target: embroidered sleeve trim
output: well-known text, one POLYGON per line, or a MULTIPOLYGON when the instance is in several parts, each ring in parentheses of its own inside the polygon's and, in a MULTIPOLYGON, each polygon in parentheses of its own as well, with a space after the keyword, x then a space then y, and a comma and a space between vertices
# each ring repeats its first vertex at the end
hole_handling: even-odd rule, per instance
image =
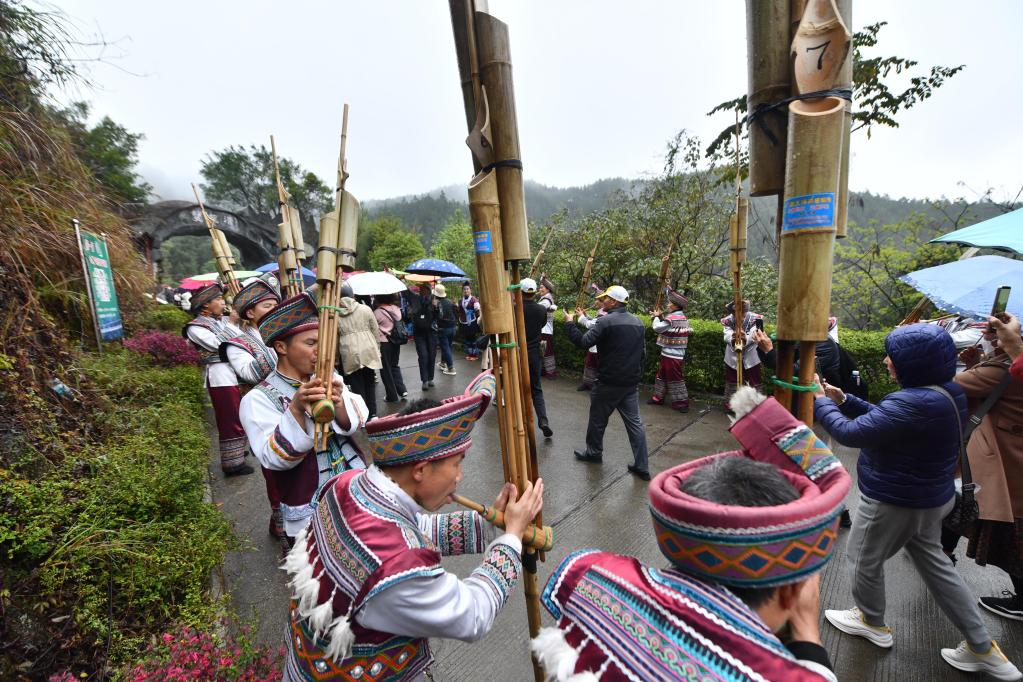
POLYGON ((281 433, 279 427, 275 427, 269 438, 269 446, 272 452, 285 461, 291 462, 298 461, 304 458, 306 453, 296 451, 291 444, 281 433))
POLYGON ((473 511, 460 511, 444 514, 436 514, 431 517, 430 540, 436 545, 443 556, 452 556, 482 553, 486 548, 485 536, 482 516, 473 511))
POLYGON ((497 543, 492 546, 483 563, 473 571, 467 581, 484 585, 491 593, 497 606, 503 605, 507 600, 512 589, 518 581, 521 574, 521 561, 520 554, 511 547, 502 543, 497 543))

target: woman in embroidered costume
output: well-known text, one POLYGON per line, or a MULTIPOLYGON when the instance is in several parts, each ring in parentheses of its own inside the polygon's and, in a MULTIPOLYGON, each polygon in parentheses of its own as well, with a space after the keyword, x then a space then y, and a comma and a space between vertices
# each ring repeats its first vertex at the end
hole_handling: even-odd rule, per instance
POLYGON ((204 383, 209 393, 213 407, 218 431, 222 470, 226 476, 252 474, 255 470, 244 462, 248 448, 244 430, 239 419, 239 407, 241 396, 237 376, 229 363, 221 357, 220 346, 238 333, 238 329, 220 319, 226 307, 221 284, 213 283, 195 292, 190 298, 190 311, 197 316, 183 327, 182 334, 198 351, 204 371, 204 383))
POLYGON ((543 483, 529 484, 517 501, 514 485, 506 484, 494 506, 504 511, 505 532, 498 531, 474 511, 427 515, 450 501, 461 478, 461 463, 471 443, 470 432, 491 401, 496 386, 493 376, 487 371, 475 378, 463 394, 440 403, 427 399, 417 400, 400 413, 371 421, 366 427, 375 463, 368 469, 343 473, 321 491, 310 527, 300 535, 285 563, 293 593, 289 617, 289 651, 284 672, 284 680, 370 680, 392 682, 421 679, 432 660, 428 637, 444 637, 473 642, 487 634, 521 572, 521 535, 542 506, 543 483), (483 552, 483 561, 465 581, 441 568, 440 556, 483 552))
POLYGON ((541 332, 542 370, 542 377, 548 379, 556 379, 556 363, 553 340, 554 324, 554 312, 558 309, 553 297, 555 289, 553 284, 546 274, 541 274, 539 285, 540 296, 536 301, 547 309, 547 320, 541 332))
MULTIPOLYGON (((279 282, 274 275, 267 273, 260 277, 248 280, 234 299, 233 306, 239 317, 241 333, 222 343, 219 351, 222 360, 228 362, 240 381, 243 394, 267 377, 275 369, 277 362, 276 353, 264 343, 258 329, 258 324, 262 318, 280 303, 279 282)), ((266 484, 267 496, 271 509, 269 528, 270 534, 280 538, 285 537, 283 519, 280 509, 280 496, 275 487, 272 473, 266 467, 260 466, 266 484)))
POLYGON ((314 452, 313 422, 309 414, 309 406, 326 397, 326 390, 315 373, 319 324, 316 305, 308 293, 302 293, 279 304, 259 321, 259 332, 266 345, 273 348, 277 356, 277 367, 241 400, 241 420, 255 456, 269 472, 280 499, 279 506, 286 535, 292 539, 304 528, 313 512, 312 503, 319 488, 335 474, 365 466, 362 454, 349 436, 365 424, 367 409, 361 397, 348 390, 336 373, 332 393, 335 404, 334 434, 329 440, 326 452, 314 452))
MULTIPOLYGON (((744 384, 758 388, 762 383, 762 365, 757 349, 757 344, 751 333, 758 321, 763 319, 762 315, 750 311, 750 300, 743 300, 743 315, 740 334, 743 340, 742 359, 744 384)), ((738 388, 738 378, 736 369, 738 358, 734 345, 736 330, 734 302, 730 302, 727 306, 728 315, 721 319, 725 349, 724 353, 725 393, 725 406, 738 388)))
POLYGON ((545 605, 558 622, 557 627, 543 629, 531 645, 552 680, 667 680, 692 679, 781 681, 835 680, 826 651, 819 643, 819 573, 832 555, 843 498, 850 488, 850 477, 825 444, 776 402, 747 387, 737 392, 731 404, 738 417, 730 429, 744 450, 713 455, 663 471, 649 485, 650 505, 658 545, 672 567, 663 570, 647 566, 633 558, 589 549, 570 554, 551 576, 542 596, 545 605), (775 634, 788 622, 793 640, 783 645, 775 634))
POLYGON ((657 345, 661 348, 660 365, 655 379, 654 392, 648 403, 658 405, 668 404, 672 408, 684 413, 689 410, 689 397, 684 376, 684 360, 690 329, 689 322, 683 311, 688 302, 686 297, 668 287, 665 292, 668 303, 668 314, 662 318, 662 310, 652 310, 652 329, 658 334, 657 345))

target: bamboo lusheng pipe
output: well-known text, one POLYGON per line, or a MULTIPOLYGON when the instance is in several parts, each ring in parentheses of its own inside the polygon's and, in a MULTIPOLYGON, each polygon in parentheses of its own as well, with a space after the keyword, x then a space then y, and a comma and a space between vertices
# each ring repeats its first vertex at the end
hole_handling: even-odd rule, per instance
MULTIPOLYGON (((811 386, 814 382, 814 378, 816 371, 816 341, 801 341, 799 347, 800 365, 798 374, 800 386, 811 386)), ((808 425, 812 425, 814 420, 814 404, 815 394, 811 391, 798 391, 794 397, 794 412, 796 417, 808 425)))
POLYGON ((508 28, 506 24, 485 12, 475 12, 475 30, 479 51, 480 78, 485 92, 496 169, 501 211, 501 221, 504 240, 504 257, 506 261, 530 260, 530 249, 517 123, 508 28))
POLYGON ((344 205, 351 195, 344 190, 347 178, 346 147, 349 106, 346 102, 343 109, 342 129, 335 197, 335 210, 321 217, 321 231, 317 262, 317 282, 320 287, 318 302, 320 325, 318 340, 317 374, 327 391, 326 397, 313 405, 311 410, 316 426, 315 440, 319 450, 326 448, 326 441, 329 434, 329 424, 335 417, 332 386, 338 341, 339 318, 338 309, 340 288, 338 263, 341 217, 345 212, 344 205))
POLYGON ((537 253, 531 265, 529 277, 534 279, 536 274, 539 270, 539 264, 542 258, 545 254, 546 248, 557 226, 552 226, 548 234, 537 253))
MULTIPOLYGON (((532 524, 525 532, 522 539, 524 545, 539 551, 549 551, 553 546, 553 531, 551 527, 540 524, 532 524)), ((454 502, 478 513, 485 519, 498 528, 505 530, 504 513, 491 506, 480 504, 459 495, 453 495, 452 498, 454 502)))
MULTIPOLYGON (((771 104, 791 96, 791 82, 789 54, 790 34, 790 10, 787 2, 776 0, 746 0, 748 71, 747 112, 752 116, 759 106, 771 104)), ((784 186, 787 122, 784 112, 776 110, 758 116, 749 123, 749 176, 750 196, 761 196, 781 193, 784 186)))
POLYGON ((493 161, 493 150, 486 93, 479 78, 479 62, 474 18, 476 13, 475 0, 449 0, 449 6, 463 98, 468 134, 466 142, 472 153, 474 173, 478 173, 482 167, 487 166, 493 161))
MULTIPOLYGON (((836 238, 845 238, 847 234, 847 228, 849 193, 848 186, 851 145, 852 115, 852 100, 846 102, 845 109, 845 122, 843 134, 842 156, 837 208, 836 231, 836 238)), ((836 89, 853 89, 853 79, 854 57, 851 47, 848 55, 842 66, 835 84, 836 89)), ((852 0, 836 0, 836 6, 843 24, 848 28, 852 28, 852 0)))
MULTIPOLYGON (((304 290, 304 283, 300 272, 299 251, 298 246, 295 242, 295 222, 299 222, 297 212, 288 204, 289 197, 281 178, 276 148, 275 137, 270 135, 271 149, 282 222, 278 224, 278 271, 279 279, 285 298, 289 298, 296 295, 304 290)), ((300 226, 299 235, 301 239, 300 226)))
POLYGON ((662 258, 658 282, 658 287, 653 310, 661 312, 665 296, 665 293, 670 275, 670 261, 677 237, 673 237, 664 256, 662 258))
POLYGON ((746 261, 747 239, 747 223, 748 201, 745 197, 737 194, 735 211, 731 214, 729 222, 730 234, 730 259, 733 289, 733 317, 735 325, 735 333, 733 337, 733 348, 737 356, 736 365, 736 375, 737 385, 744 385, 744 364, 745 334, 742 330, 745 314, 744 301, 742 289, 741 266, 746 261))
POLYGON ((211 249, 215 264, 228 296, 231 302, 240 290, 240 285, 233 271, 233 257, 225 235, 217 228, 211 216, 209 216, 202 201, 199 196, 196 185, 191 183, 192 188, 204 222, 208 229, 211 239, 211 249))
MULTIPOLYGON (((516 323, 516 334, 518 341, 519 364, 523 369, 520 378, 520 389, 517 393, 521 402, 528 447, 527 476, 530 481, 536 481, 539 476, 539 471, 535 429, 533 425, 535 416, 533 410, 531 382, 524 318, 524 298, 520 287, 515 287, 512 292, 513 310, 513 316, 516 323)), ((521 281, 520 272, 520 263, 514 260, 511 264, 511 279, 517 283, 521 281)), ((536 522, 542 526, 542 511, 536 516, 536 522)))
POLYGON ((503 239, 500 227, 500 209, 496 173, 492 170, 475 176, 468 187, 470 217, 476 262, 483 331, 489 335, 511 332, 514 327, 513 311, 508 291, 509 281, 503 258, 503 239))
POLYGON ((580 288, 576 301, 575 308, 581 310, 586 302, 586 295, 592 276, 592 268, 596 253, 600 243, 602 235, 598 234, 597 238, 584 266, 580 288))
POLYGON ((784 212, 779 262, 777 335, 781 340, 820 341, 827 339, 835 233, 835 207, 840 171, 839 161, 844 120, 844 100, 830 97, 815 100, 797 101, 790 104, 788 157, 784 212))

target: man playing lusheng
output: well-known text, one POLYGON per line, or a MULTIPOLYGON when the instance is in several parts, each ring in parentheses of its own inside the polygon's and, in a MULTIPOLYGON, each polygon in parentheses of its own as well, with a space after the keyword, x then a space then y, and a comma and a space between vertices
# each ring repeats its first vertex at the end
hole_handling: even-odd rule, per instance
MULTIPOLYGON (((241 323, 241 333, 224 342, 219 349, 221 358, 227 361, 247 390, 265 379, 276 368, 277 358, 275 352, 264 343, 258 329, 258 322, 280 303, 279 283, 275 276, 266 274, 246 282, 233 301, 241 323)), ((283 518, 280 509, 280 498, 275 486, 273 475, 265 466, 261 466, 271 510, 269 529, 271 535, 281 538, 285 537, 283 518)))
POLYGON ((653 394, 648 403, 658 405, 666 404, 680 412, 689 412, 689 396, 685 382, 684 373, 685 354, 690 330, 689 322, 683 310, 689 301, 686 297, 668 287, 665 293, 668 304, 668 314, 662 318, 662 310, 652 310, 652 327, 654 332, 658 334, 657 344, 661 349, 660 364, 656 375, 653 394))
POLYGON ((795 682, 836 679, 819 634, 819 574, 834 551, 839 515, 851 478, 825 444, 778 403, 746 386, 735 395, 731 405, 738 418, 730 429, 743 450, 711 455, 659 473, 648 489, 657 544, 671 565, 667 570, 645 565, 634 558, 589 549, 570 554, 550 577, 541 599, 559 624, 542 630, 531 646, 552 680, 706 680, 795 682), (776 634, 788 624, 790 635, 784 644, 776 634))
POLYGON ((365 466, 362 455, 349 436, 365 424, 367 409, 361 397, 349 390, 335 373, 332 395, 335 406, 334 433, 329 439, 326 452, 314 452, 314 427, 309 412, 313 404, 326 397, 326 389, 315 375, 319 328, 316 305, 308 294, 304 293, 284 301, 261 319, 259 330, 265 343, 274 348, 278 358, 277 368, 246 395, 241 404, 241 419, 255 455, 271 474, 280 498, 280 508, 287 537, 294 538, 307 523, 313 512, 312 502, 317 491, 326 481, 337 473, 365 466))
POLYGON ((377 419, 366 424, 374 461, 370 469, 343 473, 321 491, 310 527, 300 535, 285 563, 293 590, 289 619, 289 651, 284 672, 284 680, 419 680, 432 661, 428 637, 444 637, 473 642, 487 634, 521 572, 521 536, 542 506, 543 483, 528 484, 519 499, 514 486, 508 483, 498 496, 494 507, 504 510, 506 530, 502 534, 475 512, 466 511, 429 515, 450 501, 462 476, 461 463, 471 443, 470 432, 494 396, 494 377, 487 372, 477 376, 462 395, 440 402, 418 399, 399 414, 377 419), (440 556, 484 552, 483 562, 463 581, 440 567, 440 556))
POLYGON ((204 383, 208 390, 213 408, 218 431, 221 466, 225 476, 252 474, 255 470, 244 462, 248 448, 245 433, 239 418, 239 407, 241 396, 237 377, 230 364, 220 356, 220 346, 237 334, 238 330, 220 320, 226 306, 223 287, 216 282, 194 292, 190 300, 190 311, 197 316, 183 327, 182 334, 198 351, 204 371, 204 383))

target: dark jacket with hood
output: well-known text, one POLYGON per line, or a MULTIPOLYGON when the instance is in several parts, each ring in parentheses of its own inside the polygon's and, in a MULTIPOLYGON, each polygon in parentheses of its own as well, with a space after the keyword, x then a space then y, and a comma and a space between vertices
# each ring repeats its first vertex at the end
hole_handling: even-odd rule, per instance
POLYGON ((960 429, 952 403, 941 393, 925 386, 938 384, 953 397, 963 426, 967 421, 967 403, 963 391, 953 380, 956 367, 956 349, 951 336, 938 325, 916 324, 896 329, 885 338, 885 349, 894 366, 901 389, 885 396, 876 406, 850 394, 840 407, 827 397, 815 399, 815 418, 842 445, 861 448, 857 466, 859 490, 869 498, 899 506, 917 508, 941 507, 952 498, 960 448, 960 429))

